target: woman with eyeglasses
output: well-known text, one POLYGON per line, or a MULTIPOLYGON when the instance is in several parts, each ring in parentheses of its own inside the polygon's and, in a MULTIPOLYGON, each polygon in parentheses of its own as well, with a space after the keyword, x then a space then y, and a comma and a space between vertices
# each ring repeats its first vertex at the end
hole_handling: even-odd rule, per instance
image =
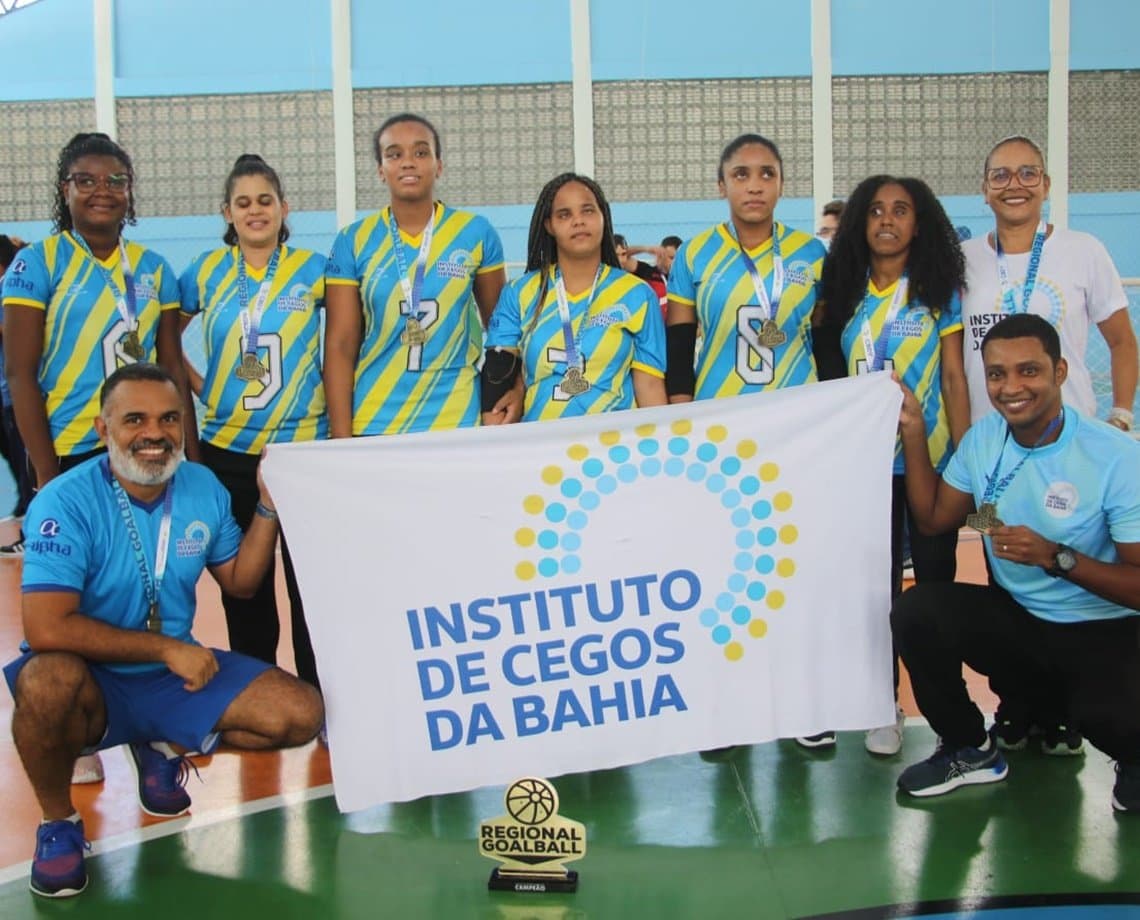
MULTIPOLYGON (((201 254, 181 277, 183 328, 197 315, 201 315, 206 367, 191 370, 199 396, 206 410, 201 435, 201 461, 215 473, 230 494, 234 516, 244 532, 257 514, 265 514, 259 503, 258 472, 261 452, 268 444, 325 439, 328 431, 320 361, 321 312, 324 302, 326 256, 288 245, 287 205, 278 173, 256 154, 239 156, 226 179, 223 193, 224 246, 201 254)), ((251 598, 222 595, 231 650, 275 664, 280 628, 275 591, 274 563, 251 598)), ((293 647, 297 674, 302 680, 319 687, 316 666, 291 557, 283 537, 282 558, 291 613, 293 647)))
MULTIPOLYGON (((1095 324, 1108 345, 1111 363, 1112 406, 1106 421, 1124 431, 1131 429, 1138 374, 1137 342, 1129 319, 1127 299, 1117 272, 1104 246, 1090 234, 1056 228, 1042 216, 1050 184, 1041 147, 1025 136, 1012 136, 996 143, 985 160, 982 192, 997 221, 993 232, 963 243, 968 289, 963 298, 964 354, 972 422, 991 411, 980 348, 982 337, 1001 318, 1026 311, 1042 316, 1057 329, 1069 372, 1062 389, 1064 403, 1093 418, 1097 403, 1085 357, 1090 327, 1095 324)), ((1041 742, 1044 753, 1059 755, 1081 754, 1083 737, 1063 713, 1041 711, 1032 688, 990 683, 1001 699, 995 718, 995 732, 999 746, 1011 751, 1026 747, 1032 724, 1043 730, 1041 742)))
MULTIPOLYGON (((71 139, 58 156, 53 213, 54 234, 21 250, 3 279, 5 365, 17 427, 23 440, 37 489, 69 469, 106 451, 93 426, 99 411, 99 393, 105 379, 121 365, 143 361, 159 363, 175 377, 186 404, 186 455, 197 460, 196 428, 182 361, 177 275, 162 256, 122 237, 124 226, 135 223, 133 164, 127 152, 104 133, 79 133, 71 139)), ((99 782, 104 776, 97 754, 76 761, 73 782, 99 782)))
POLYGON ((992 410, 986 392, 980 345, 987 330, 1005 315, 1029 311, 1047 319, 1058 331, 1070 373, 1062 391, 1065 402, 1091 417, 1096 413, 1096 401, 1085 355, 1091 326, 1095 324, 1108 345, 1111 362, 1112 406, 1106 420, 1127 432, 1132 426, 1138 373, 1137 342, 1129 319, 1127 298, 1117 272, 1103 244, 1087 233, 1061 229, 1047 223, 1043 214, 1050 183, 1041 147, 1025 136, 1012 136, 996 143, 985 160, 982 193, 996 220, 995 231, 962 244, 967 261, 967 289, 963 302, 965 364, 973 421, 992 410))

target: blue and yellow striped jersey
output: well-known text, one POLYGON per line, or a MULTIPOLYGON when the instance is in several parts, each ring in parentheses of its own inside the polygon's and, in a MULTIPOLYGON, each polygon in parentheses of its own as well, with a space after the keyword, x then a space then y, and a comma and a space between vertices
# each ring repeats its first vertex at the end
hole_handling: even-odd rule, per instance
MULTIPOLYGON (((22 249, 3 279, 3 306, 24 306, 45 310, 44 349, 38 374, 55 452, 60 457, 89 452, 101 445, 93 424, 99 412, 99 391, 105 379, 121 365, 135 362, 122 348, 129 329, 117 310, 117 296, 106 281, 106 270, 121 291, 126 289, 118 250, 101 265, 66 231, 22 249)), ((158 323, 162 311, 178 309, 178 278, 164 257, 128 240, 126 247, 135 295, 139 338, 144 351, 143 360, 155 362, 158 323)))
MULTIPOLYGON (((404 297, 390 229, 388 207, 343 229, 335 240, 326 271, 326 283, 358 285, 364 314, 363 336, 355 374, 353 402, 353 434, 372 435, 472 426, 478 423, 480 407, 475 368, 482 351, 482 327, 473 295, 474 276, 502 268, 504 263, 501 239, 485 218, 436 203, 432 244, 425 271, 419 312, 427 338, 423 345, 406 345, 400 342, 409 308, 404 297)), ((407 267, 415 266, 421 239, 399 232, 407 267)))
MULTIPOLYGON (((941 344, 944 337, 963 330, 960 297, 956 292, 948 307, 934 314, 928 307, 912 299, 898 312, 887 338, 883 370, 894 370, 907 388, 914 393, 922 408, 931 460, 936 470, 942 472, 953 451, 947 414, 943 400, 941 377, 941 344)), ((897 281, 880 292, 869 280, 865 299, 844 328, 841 344, 850 375, 865 373, 869 371, 862 334, 862 324, 865 316, 869 321, 872 336, 878 343, 898 285, 897 281)), ((895 446, 894 473, 901 476, 905 471, 900 440, 895 446)))
MULTIPOLYGON (((785 279, 775 318, 785 341, 775 346, 764 345, 759 338, 762 315, 740 246, 723 223, 707 229, 682 245, 674 262, 668 281, 668 299, 695 307, 703 341, 696 360, 696 399, 718 398, 817 381, 811 338, 811 321, 825 249, 818 239, 776 222, 773 231, 779 235, 785 279)), ((750 253, 770 297, 772 288, 772 238, 750 253)))
POLYGON ((634 407, 633 368, 663 378, 665 366, 664 326, 657 297, 649 285, 632 274, 603 264, 594 290, 568 297, 571 325, 584 361, 583 375, 591 384, 586 391, 571 397, 560 388, 566 366, 565 341, 556 294, 554 269, 548 276, 547 292, 540 310, 537 304, 542 275, 535 270, 511 282, 502 293, 490 323, 486 346, 521 350, 526 388, 524 421, 577 416, 634 407))
MULTIPOLYGON (((257 353, 265 372, 260 380, 240 380, 235 373, 242 362, 242 309, 238 281, 240 250, 235 246, 202 253, 181 277, 182 312, 192 316, 201 313, 206 362, 201 398, 206 408, 201 438, 220 449, 258 455, 267 443, 315 440, 327 437, 328 426, 320 363, 321 324, 319 311, 323 309, 326 259, 322 254, 280 246, 278 263, 261 319, 257 353)), ((247 303, 252 307, 267 269, 246 267, 247 303)))

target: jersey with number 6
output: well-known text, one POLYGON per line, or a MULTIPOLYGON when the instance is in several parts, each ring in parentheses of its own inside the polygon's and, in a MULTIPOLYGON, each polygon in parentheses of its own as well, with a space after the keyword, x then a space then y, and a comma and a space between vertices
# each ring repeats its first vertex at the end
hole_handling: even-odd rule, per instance
MULTIPOLYGON (((44 310, 44 346, 38 374, 55 452, 61 457, 93 451, 101 444, 93 425, 99 411, 99 393, 104 380, 120 366, 135 362, 122 348, 129 330, 117 307, 118 299, 104 272, 108 272, 120 292, 126 288, 118 249, 101 265, 67 232, 50 236, 21 250, 3 278, 3 307, 21 306, 44 310)), ((179 308, 177 276, 163 256, 130 241, 125 242, 135 295, 139 337, 146 361, 155 362, 158 323, 162 312, 179 308)))
POLYGON ((485 218, 435 203, 433 238, 424 273, 417 320, 427 336, 421 345, 401 340, 411 309, 406 301, 394 245, 402 246, 409 279, 414 273, 421 237, 413 238, 400 231, 395 242, 390 231, 388 207, 341 230, 334 242, 326 272, 327 285, 348 284, 358 286, 363 312, 363 335, 355 373, 353 400, 353 435, 373 435, 472 426, 479 421, 479 397, 475 368, 482 351, 482 327, 472 290, 476 276, 503 268, 501 239, 485 218))
MULTIPOLYGON (((776 222, 772 231, 779 236, 785 282, 775 315, 780 341, 766 344, 759 335, 765 318, 739 245, 724 223, 707 229, 682 245, 669 275, 668 299, 695 308, 703 341, 696 360, 695 399, 717 398, 817 381, 811 338, 811 321, 825 249, 816 238, 776 222)), ((750 252, 770 300, 772 292, 772 238, 750 252)))
MULTIPOLYGON (((259 379, 240 379, 236 373, 242 361, 243 324, 239 276, 240 250, 235 246, 202 253, 181 277, 182 312, 190 316, 201 313, 206 362, 201 398, 206 408, 201 438, 220 449, 258 455, 267 443, 324 439, 327 435, 327 419, 320 363, 320 314, 324 301, 326 259, 323 255, 282 245, 259 327, 257 356, 263 372, 259 379)), ((253 308, 267 269, 246 268, 246 303, 253 308)))

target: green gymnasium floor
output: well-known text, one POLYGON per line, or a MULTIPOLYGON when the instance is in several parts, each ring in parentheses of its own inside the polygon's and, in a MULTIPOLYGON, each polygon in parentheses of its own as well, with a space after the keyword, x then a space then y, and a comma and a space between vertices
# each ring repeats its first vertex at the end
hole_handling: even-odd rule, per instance
POLYGON ((228 918, 232 917, 459 918, 783 918, 832 914, 866 917, 923 915, 1004 918, 1140 917, 1140 815, 1117 816, 1110 807, 1113 765, 1095 750, 1076 758, 1047 758, 1035 752, 1012 754, 1007 781, 921 802, 896 798, 894 782, 903 764, 928 755, 935 741, 927 725, 909 724, 903 756, 876 760, 863 751, 861 734, 845 733, 833 753, 807 753, 788 741, 736 750, 728 759, 713 760, 692 754, 621 769, 557 778, 562 814, 586 823, 589 843, 576 895, 488 893, 485 883, 493 863, 478 854, 475 842, 479 820, 503 814, 502 788, 434 798, 341 817, 326 787, 310 798, 192 828, 170 822, 101 845, 89 862, 92 883, 81 897, 55 903, 31 896, 25 876, 0 886, 0 917, 228 918), (179 830, 183 831, 143 841, 142 835, 179 830))

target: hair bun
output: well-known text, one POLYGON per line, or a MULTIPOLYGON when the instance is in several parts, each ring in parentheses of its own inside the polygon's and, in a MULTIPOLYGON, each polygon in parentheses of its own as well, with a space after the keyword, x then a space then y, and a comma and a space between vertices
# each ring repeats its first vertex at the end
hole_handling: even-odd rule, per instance
POLYGON ((264 164, 265 162, 261 156, 257 154, 243 153, 245 154, 240 155, 235 162, 235 166, 246 163, 255 162, 264 164))

